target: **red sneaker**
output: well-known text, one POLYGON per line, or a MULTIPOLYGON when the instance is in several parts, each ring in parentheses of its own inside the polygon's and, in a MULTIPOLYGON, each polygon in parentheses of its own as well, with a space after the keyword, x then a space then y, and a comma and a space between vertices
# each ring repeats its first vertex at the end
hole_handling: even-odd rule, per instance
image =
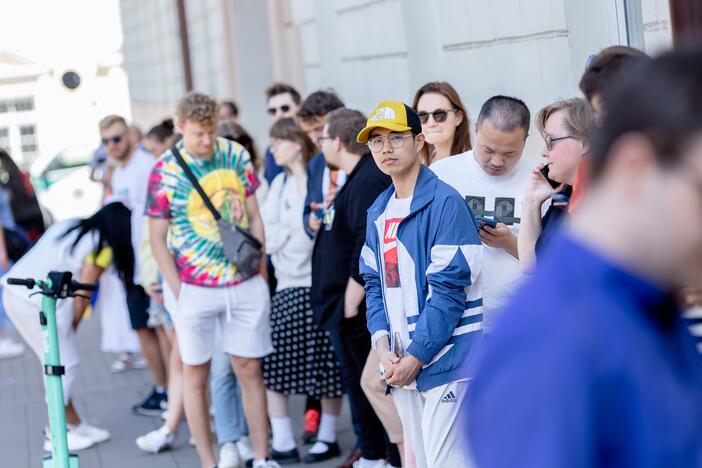
POLYGON ((316 436, 319 428, 320 418, 320 412, 315 409, 310 409, 306 411, 304 419, 304 423, 303 444, 307 445, 312 444, 316 442, 316 436))

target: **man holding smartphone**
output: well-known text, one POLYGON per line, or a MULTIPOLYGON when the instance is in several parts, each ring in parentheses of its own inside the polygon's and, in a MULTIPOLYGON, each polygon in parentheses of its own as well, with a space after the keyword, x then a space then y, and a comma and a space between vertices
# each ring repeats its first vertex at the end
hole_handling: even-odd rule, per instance
POLYGON ((443 159, 431 165, 430 169, 442 180, 457 190, 466 200, 476 217, 481 240, 486 245, 482 277, 484 314, 485 314, 484 330, 489 333, 497 318, 494 314, 506 300, 522 276, 518 259, 517 239, 521 215, 522 196, 531 168, 522 156, 530 124, 530 113, 524 102, 516 98, 504 96, 494 96, 487 100, 482 107, 476 125, 476 136, 474 149, 459 155, 443 159))

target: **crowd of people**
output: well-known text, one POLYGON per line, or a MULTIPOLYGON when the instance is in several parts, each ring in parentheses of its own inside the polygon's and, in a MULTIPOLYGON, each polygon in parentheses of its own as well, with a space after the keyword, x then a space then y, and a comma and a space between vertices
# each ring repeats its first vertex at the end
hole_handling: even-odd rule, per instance
MULTIPOLYGON (((138 449, 155 454, 171 448, 184 418, 203 468, 265 467, 330 460, 351 449, 343 468, 419 467, 702 466, 702 374, 699 357, 679 310, 699 302, 702 240, 702 51, 670 52, 654 59, 629 47, 611 47, 592 58, 579 85, 585 96, 558 100, 533 113, 519 96, 496 95, 486 100, 473 121, 457 90, 447 82, 429 82, 418 90, 411 104, 385 99, 369 113, 347 108, 334 91, 318 90, 304 98, 290 85, 276 82, 266 92, 271 137, 262 152, 241 124, 237 104, 194 92, 182 98, 174 114, 141 136, 121 116, 109 115, 100 122, 102 148, 92 175, 105 185, 104 206, 90 218, 55 223, 25 255, 12 265, 0 255, 0 267, 12 276, 40 276, 51 270, 71 271, 81 282, 115 280, 154 387, 146 399, 132 407, 137 414, 164 416, 163 426, 136 439, 138 449), (288 399, 294 394, 306 397, 303 443, 310 446, 302 456, 293 428, 288 399), (348 399, 356 447, 339 447, 336 435, 344 394, 348 399), (543 138, 540 160, 525 153, 527 138, 543 138), (219 452, 213 450, 212 418, 219 452)), ((109 432, 82 420, 71 402, 79 360, 75 332, 89 301, 78 298, 61 302, 57 311, 70 450, 80 450, 109 439, 109 432)), ((41 357, 41 337, 36 318, 38 299, 4 286, 3 309, 34 353, 41 357)), ((135 365, 136 357, 125 350, 116 370, 135 365)))

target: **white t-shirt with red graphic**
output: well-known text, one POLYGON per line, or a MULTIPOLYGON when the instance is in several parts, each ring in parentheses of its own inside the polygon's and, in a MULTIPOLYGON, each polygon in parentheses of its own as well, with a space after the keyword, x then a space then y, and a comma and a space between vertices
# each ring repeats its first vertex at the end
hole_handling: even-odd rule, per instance
MULTIPOLYGON (((396 198, 396 193, 389 200, 384 215, 383 258, 384 272, 384 285, 385 301, 390 327, 390 339, 391 349, 395 349, 396 333, 398 331, 403 350, 407 349, 410 343, 409 333, 406 312, 403 305, 402 285, 400 280, 398 248, 403 248, 398 245, 397 235, 399 223, 410 213, 411 197, 400 199, 396 198)), ((416 382, 413 382, 403 388, 416 388, 416 382)))

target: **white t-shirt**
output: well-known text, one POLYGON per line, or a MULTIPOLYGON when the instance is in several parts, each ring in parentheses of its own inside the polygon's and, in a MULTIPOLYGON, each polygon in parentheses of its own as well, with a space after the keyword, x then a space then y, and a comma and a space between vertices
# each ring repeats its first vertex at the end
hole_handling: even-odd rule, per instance
MULTIPOLYGON (((69 235, 63 237, 67 230, 76 223, 78 219, 69 219, 51 225, 32 248, 16 263, 12 266, 8 272, 2 279, 3 290, 25 299, 30 291, 23 287, 7 285, 6 277, 41 279, 45 279, 50 271, 70 271, 76 280, 87 257, 94 252, 98 242, 96 233, 84 235, 73 250, 72 247, 79 230, 72 231, 69 235)), ((42 295, 33 295, 30 300, 39 306, 42 295)))
POLYGON ((275 271, 277 282, 277 291, 293 287, 311 287, 311 259, 314 242, 306 233, 303 226, 303 213, 305 194, 298 191, 297 184, 293 175, 284 172, 275 176, 271 184, 269 194, 261 209, 261 214, 264 224, 266 254, 270 254, 275 271))
POLYGON ((155 164, 156 160, 149 152, 137 147, 126 165, 117 164, 112 175, 111 184, 113 193, 108 202, 120 201, 131 210, 131 235, 135 258, 134 283, 140 285, 140 265, 138 251, 141 239, 143 222, 148 189, 148 182, 151 171, 155 164))
MULTIPOLYGON (((527 162, 523 159, 507 174, 496 176, 487 175, 476 161, 472 150, 440 160, 432 164, 430 168, 440 179, 455 188, 467 201, 475 216, 481 215, 495 218, 499 222, 507 224, 514 235, 518 236, 521 217, 523 193, 531 171, 527 162)), ((484 328, 489 332, 496 320, 495 313, 507 300, 516 287, 522 275, 518 260, 504 250, 485 246, 484 263, 481 272, 481 282, 483 293, 484 328)))
MULTIPOLYGON (((400 344, 404 352, 409 346, 410 342, 406 311, 404 305, 399 267, 398 243, 397 236, 399 223, 409 215, 412 197, 398 199, 395 192, 390 198, 383 215, 384 223, 384 232, 382 244, 383 251, 384 281, 385 304, 390 324, 390 335, 389 339, 391 350, 395 350, 395 337, 398 332, 401 340, 400 344)), ((414 381, 403 388, 416 388, 416 381, 414 381)))

